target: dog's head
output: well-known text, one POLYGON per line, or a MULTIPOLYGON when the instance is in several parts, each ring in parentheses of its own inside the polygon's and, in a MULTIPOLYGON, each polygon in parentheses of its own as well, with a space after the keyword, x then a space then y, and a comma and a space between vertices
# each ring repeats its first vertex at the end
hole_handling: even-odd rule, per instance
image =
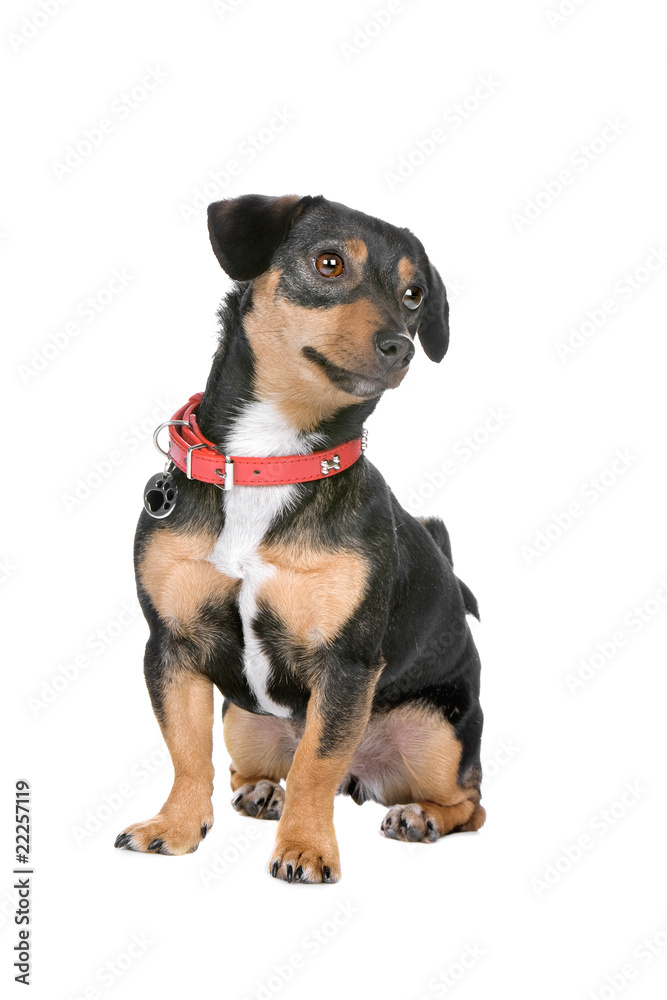
POLYGON ((414 339, 417 335, 428 358, 439 363, 445 355, 449 340, 448 307, 444 284, 416 237, 410 232, 320 197, 248 195, 211 204, 208 211, 210 239, 218 261, 231 279, 252 283, 251 303, 243 322, 257 362, 257 377, 263 389, 273 396, 291 388, 292 395, 318 389, 342 405, 379 396, 385 389, 396 387, 402 380, 414 355, 414 339))

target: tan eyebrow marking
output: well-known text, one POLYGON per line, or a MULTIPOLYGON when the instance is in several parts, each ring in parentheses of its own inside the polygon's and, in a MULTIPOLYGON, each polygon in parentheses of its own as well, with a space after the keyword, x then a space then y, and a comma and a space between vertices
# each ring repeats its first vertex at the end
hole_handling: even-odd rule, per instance
POLYGON ((407 286, 413 280, 415 272, 415 268, 411 261, 405 256, 399 260, 397 269, 399 277, 402 283, 407 286))

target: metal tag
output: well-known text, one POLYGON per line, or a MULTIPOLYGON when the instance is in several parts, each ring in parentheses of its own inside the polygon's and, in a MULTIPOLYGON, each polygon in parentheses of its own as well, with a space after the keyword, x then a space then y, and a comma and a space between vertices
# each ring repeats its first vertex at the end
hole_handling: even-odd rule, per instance
POLYGON ((175 482, 171 475, 163 472, 150 478, 144 490, 144 506, 149 515, 157 519, 167 518, 172 512, 176 505, 178 490, 175 482))

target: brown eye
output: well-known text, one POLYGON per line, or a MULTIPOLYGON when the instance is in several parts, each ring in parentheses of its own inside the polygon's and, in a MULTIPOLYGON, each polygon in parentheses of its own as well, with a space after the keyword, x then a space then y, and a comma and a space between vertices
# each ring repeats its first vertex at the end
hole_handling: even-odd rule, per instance
POLYGON ((344 263, 341 257, 334 253, 329 252, 318 256, 315 262, 317 271, 322 275, 329 278, 334 278, 339 276, 343 273, 344 267, 344 263))
POLYGON ((404 293, 402 301, 407 308, 414 310, 418 308, 423 298, 423 290, 417 286, 410 286, 404 293))

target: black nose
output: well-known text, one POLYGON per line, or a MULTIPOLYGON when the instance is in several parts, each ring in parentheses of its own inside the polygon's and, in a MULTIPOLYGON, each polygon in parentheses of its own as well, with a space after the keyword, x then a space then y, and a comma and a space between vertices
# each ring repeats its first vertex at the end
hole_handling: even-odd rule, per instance
POLYGON ((388 330, 380 330, 375 336, 376 348, 387 368, 393 367, 400 368, 407 366, 415 354, 414 344, 407 334, 388 330))

